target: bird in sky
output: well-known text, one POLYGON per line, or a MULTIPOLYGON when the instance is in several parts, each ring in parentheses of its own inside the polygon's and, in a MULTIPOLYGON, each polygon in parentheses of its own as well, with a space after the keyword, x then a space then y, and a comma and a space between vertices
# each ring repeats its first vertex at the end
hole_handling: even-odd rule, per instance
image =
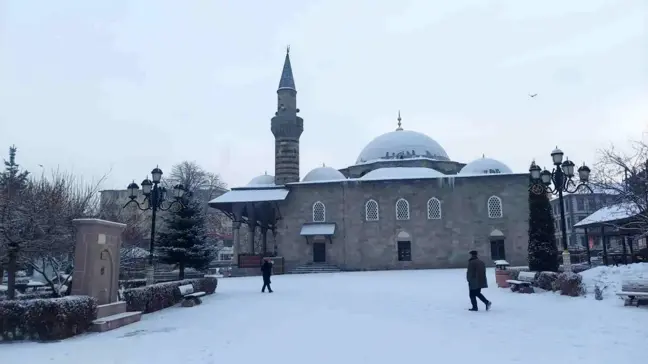
POLYGON ((537 93, 533 94, 529 94, 530 97, 532 98, 537 96, 537 93))

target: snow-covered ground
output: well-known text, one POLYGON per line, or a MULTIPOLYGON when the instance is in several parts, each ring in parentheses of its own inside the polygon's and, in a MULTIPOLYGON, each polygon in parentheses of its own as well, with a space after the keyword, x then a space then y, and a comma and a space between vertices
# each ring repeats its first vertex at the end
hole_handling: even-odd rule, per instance
POLYGON ((228 278, 220 280, 217 294, 207 297, 202 305, 191 308, 172 308, 144 316, 141 322, 102 334, 89 334, 56 343, 43 344, 27 343, 0 345, 2 363, 49 364, 142 364, 279 363, 283 364, 358 363, 464 363, 477 362, 498 364, 575 363, 600 364, 639 362, 645 360, 645 354, 641 349, 648 340, 648 309, 622 306, 622 300, 597 301, 592 298, 568 298, 550 292, 530 295, 512 293, 507 289, 496 289, 493 270, 488 272, 491 287, 483 292, 494 303, 492 311, 470 312, 464 270, 430 270, 273 276, 274 294, 260 294, 261 278, 228 278))
POLYGON ((615 266, 601 266, 590 269, 581 273, 585 285, 587 286, 588 292, 594 292, 594 288, 597 284, 603 291, 604 300, 618 304, 616 294, 621 291, 622 281, 625 279, 648 279, 648 263, 635 263, 635 264, 615 266))

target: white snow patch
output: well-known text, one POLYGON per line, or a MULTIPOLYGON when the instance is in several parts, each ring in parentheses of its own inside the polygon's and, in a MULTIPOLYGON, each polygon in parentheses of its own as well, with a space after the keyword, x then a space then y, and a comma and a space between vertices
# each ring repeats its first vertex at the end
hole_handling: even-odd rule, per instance
POLYGON ((648 263, 635 263, 628 265, 622 265, 617 267, 611 266, 600 266, 584 271, 580 273, 587 288, 588 296, 594 297, 594 289, 597 284, 603 291, 603 295, 604 299, 613 299, 615 302, 617 298, 616 293, 621 292, 622 284, 623 280, 644 279, 648 279, 648 263))
POLYGON ((648 311, 641 308, 624 307, 620 300, 617 305, 602 305, 592 299, 571 298, 553 294, 516 294, 507 289, 495 289, 494 268, 487 271, 490 287, 482 292, 494 303, 492 311, 469 312, 468 290, 464 269, 451 270, 397 271, 274 276, 272 282, 274 293, 261 293, 261 277, 220 279, 216 294, 204 297, 202 305, 191 308, 174 307, 143 316, 141 322, 100 334, 89 334, 50 344, 29 343, 2 345, 2 362, 13 363, 83 364, 138 364, 151 362, 156 364, 259 363, 301 364, 306 361, 310 364, 355 363, 387 364, 424 361, 469 363, 475 361, 503 364, 585 363, 592 364, 628 363, 645 361, 645 353, 641 350, 648 337, 648 326, 640 324, 648 318, 648 311), (262 355, 247 355, 251 347, 268 348, 262 355))
POLYGON ((636 205, 628 203, 620 203, 614 205, 603 207, 572 226, 577 227, 598 223, 609 222, 628 218, 638 214, 638 210, 636 205))

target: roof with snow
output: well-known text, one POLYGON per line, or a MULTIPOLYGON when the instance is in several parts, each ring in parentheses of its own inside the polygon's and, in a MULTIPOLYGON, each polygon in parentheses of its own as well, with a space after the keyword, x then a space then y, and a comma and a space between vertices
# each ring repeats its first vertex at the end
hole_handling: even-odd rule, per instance
POLYGON ((331 167, 323 166, 312 170, 303 177, 302 182, 313 182, 332 181, 336 181, 345 180, 346 178, 341 172, 331 167))
POLYGON ((364 147, 357 159, 356 164, 359 164, 375 160, 386 159, 407 159, 415 157, 425 157, 435 160, 448 161, 450 160, 444 148, 436 141, 423 133, 407 130, 402 130, 399 126, 398 130, 383 134, 377 137, 364 147))
POLYGON ((629 203, 620 203, 614 205, 603 207, 572 226, 582 228, 594 225, 604 224, 627 219, 634 217, 639 213, 636 205, 629 203))
POLYGON ((253 202, 276 201, 284 200, 287 196, 290 190, 283 188, 251 188, 253 189, 246 188, 242 189, 234 189, 208 202, 209 206, 214 207, 225 204, 229 204, 243 202, 253 202))
POLYGON ((508 174, 513 173, 509 167, 503 163, 497 160, 483 156, 482 158, 473 161, 464 166, 459 173, 461 175, 471 175, 494 174, 508 174))
POLYGON ((383 168, 376 169, 359 178, 358 180, 380 180, 403 179, 420 179, 429 178, 452 177, 430 168, 420 167, 389 167, 383 168))

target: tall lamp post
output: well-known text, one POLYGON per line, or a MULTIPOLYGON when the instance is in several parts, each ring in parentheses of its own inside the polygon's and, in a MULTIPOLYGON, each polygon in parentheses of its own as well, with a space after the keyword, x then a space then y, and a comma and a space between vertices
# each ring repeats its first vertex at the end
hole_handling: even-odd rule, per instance
POLYGON ((588 185, 591 169, 584 164, 577 169, 579 180, 578 184, 573 180, 575 164, 568 159, 563 161, 564 152, 556 147, 552 152, 551 155, 554 166, 553 171, 543 170, 533 162, 529 170, 531 175, 532 183, 529 189, 531 192, 539 195, 544 194, 549 194, 557 195, 559 200, 561 226, 562 234, 563 251, 562 255, 563 261, 563 268, 565 272, 571 271, 571 260, 568 248, 568 243, 563 192, 573 193, 584 187, 592 192, 591 188, 588 185))
POLYGON ((144 198, 141 203, 136 200, 139 187, 135 182, 130 183, 127 188, 129 192, 129 201, 122 207, 125 208, 131 204, 135 204, 141 211, 151 210, 151 230, 148 263, 146 270, 146 275, 147 285, 154 284, 154 248, 155 238, 156 216, 158 210, 166 211, 177 205, 181 208, 185 208, 180 199, 185 195, 186 191, 183 185, 179 184, 173 187, 173 193, 174 201, 167 201, 167 188, 159 186, 163 172, 157 167, 151 171, 152 180, 146 179, 141 182, 142 191, 144 198))

